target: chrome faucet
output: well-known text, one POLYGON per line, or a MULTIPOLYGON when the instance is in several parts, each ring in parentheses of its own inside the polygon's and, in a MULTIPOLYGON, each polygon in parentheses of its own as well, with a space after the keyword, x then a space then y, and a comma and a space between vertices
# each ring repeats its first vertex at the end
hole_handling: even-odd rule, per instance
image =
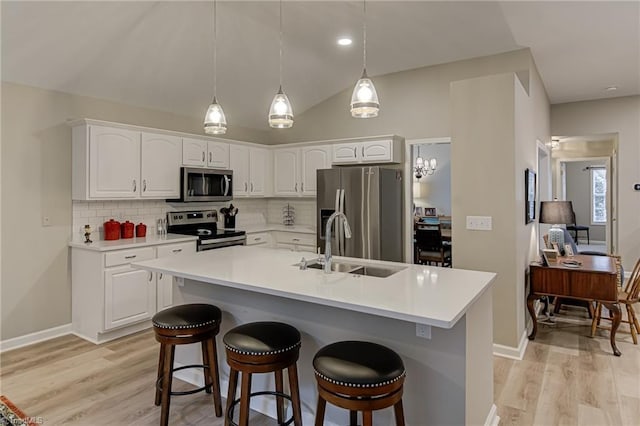
POLYGON ((346 238, 351 238, 351 230, 347 218, 345 214, 341 212, 334 212, 328 219, 326 223, 325 234, 325 246, 324 269, 324 273, 331 273, 332 256, 331 251, 331 227, 333 222, 336 217, 341 216, 344 220, 344 232, 346 238))

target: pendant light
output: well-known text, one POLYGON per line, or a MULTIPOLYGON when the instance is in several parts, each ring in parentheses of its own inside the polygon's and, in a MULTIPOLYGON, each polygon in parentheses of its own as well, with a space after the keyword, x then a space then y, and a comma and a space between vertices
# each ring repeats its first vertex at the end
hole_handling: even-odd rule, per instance
POLYGON ((226 117, 222 108, 218 103, 216 98, 217 84, 217 36, 216 13, 216 0, 213 1, 213 29, 214 50, 213 54, 214 70, 214 94, 212 103, 209 106, 204 119, 204 130, 206 134, 225 134, 227 129, 226 117))
POLYGON ((269 112, 268 121, 271 128, 291 128, 293 125, 293 112, 292 107, 287 96, 282 89, 282 65, 283 47, 282 12, 282 0, 280 0, 279 8, 280 49, 279 47, 280 84, 279 89, 272 102, 269 112))
POLYGON ((356 84, 353 91, 351 101, 351 116, 357 118, 370 118, 377 117, 379 112, 379 103, 377 93, 372 81, 368 76, 366 70, 366 0, 363 0, 363 74, 356 84))

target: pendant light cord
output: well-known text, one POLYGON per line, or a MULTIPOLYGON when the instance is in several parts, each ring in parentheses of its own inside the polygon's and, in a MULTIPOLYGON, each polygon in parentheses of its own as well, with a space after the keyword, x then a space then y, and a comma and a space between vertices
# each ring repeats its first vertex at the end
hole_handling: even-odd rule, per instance
POLYGON ((214 66, 214 99, 216 98, 217 86, 217 27, 216 0, 214 0, 213 5, 213 20, 214 32, 213 36, 214 44, 213 58, 214 66))
POLYGON ((283 43, 283 36, 282 13, 282 0, 280 0, 279 5, 279 35, 280 39, 279 52, 279 71, 280 89, 282 86, 282 71, 283 43))
POLYGON ((366 44, 367 40, 366 31, 366 0, 363 0, 363 66, 364 74, 366 74, 366 44))

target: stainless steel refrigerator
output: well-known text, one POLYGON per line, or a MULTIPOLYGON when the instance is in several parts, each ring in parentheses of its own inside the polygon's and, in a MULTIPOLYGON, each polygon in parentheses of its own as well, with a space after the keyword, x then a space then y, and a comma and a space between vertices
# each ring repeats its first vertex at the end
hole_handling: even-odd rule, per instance
POLYGON ((325 228, 328 218, 336 211, 341 211, 346 215, 352 232, 352 238, 345 238, 340 218, 335 218, 331 233, 332 255, 391 261, 403 261, 402 228, 402 170, 376 167, 345 167, 317 170, 317 245, 323 254, 325 250, 325 228))

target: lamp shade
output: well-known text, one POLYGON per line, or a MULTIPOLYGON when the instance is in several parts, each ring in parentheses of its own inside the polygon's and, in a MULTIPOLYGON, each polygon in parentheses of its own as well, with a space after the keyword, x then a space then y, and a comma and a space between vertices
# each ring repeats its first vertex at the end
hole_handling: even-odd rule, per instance
POLYGON ((571 201, 542 201, 540 209, 540 218, 538 222, 548 224, 569 224, 573 223, 572 214, 573 210, 571 201))

